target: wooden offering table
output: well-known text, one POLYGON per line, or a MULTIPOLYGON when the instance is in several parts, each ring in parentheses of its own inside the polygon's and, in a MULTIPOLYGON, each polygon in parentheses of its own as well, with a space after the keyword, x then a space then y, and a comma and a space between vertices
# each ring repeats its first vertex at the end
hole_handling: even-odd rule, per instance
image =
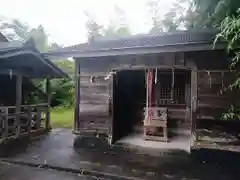
POLYGON ((167 120, 167 108, 161 107, 153 107, 151 108, 152 114, 153 115, 149 116, 149 113, 147 108, 146 107, 145 112, 144 129, 144 138, 145 140, 162 141, 167 142, 168 140, 167 120), (148 117, 152 117, 150 118, 148 117))

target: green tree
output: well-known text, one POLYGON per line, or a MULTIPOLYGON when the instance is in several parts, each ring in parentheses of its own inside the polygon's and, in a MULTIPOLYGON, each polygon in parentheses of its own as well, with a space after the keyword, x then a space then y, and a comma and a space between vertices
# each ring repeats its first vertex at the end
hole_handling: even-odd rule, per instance
POLYGON ((163 26, 161 19, 161 18, 160 1, 158 0, 149 0, 146 5, 150 14, 152 22, 152 26, 153 26, 151 30, 150 29, 150 33, 157 33, 162 32, 164 31, 163 26))
MULTIPOLYGON (((231 70, 236 70, 236 75, 234 81, 224 90, 231 91, 235 91, 240 92, 240 75, 238 71, 239 70, 240 60, 240 49, 239 51, 240 43, 240 10, 237 10, 239 11, 233 13, 232 15, 225 17, 220 26, 220 30, 219 35, 218 33, 215 40, 215 44, 218 40, 225 41, 227 44, 226 48, 232 58, 231 58, 230 62, 229 66, 231 70)), ((229 112, 224 113, 222 117, 224 119, 240 119, 240 103, 236 103, 231 105, 228 111, 229 112)))
POLYGON ((98 23, 94 17, 90 12, 85 12, 86 18, 87 16, 87 22, 86 20, 85 26, 87 30, 88 42, 91 42, 100 38, 101 36, 102 38, 102 34, 103 26, 99 24, 98 23))
POLYGON ((146 5, 150 14, 150 15, 152 22, 152 29, 150 30, 150 34, 151 33, 168 32, 175 31, 180 28, 181 25, 184 20, 185 14, 188 9, 189 1, 190 0, 177 0, 174 2, 172 4, 168 12, 164 14, 162 13, 163 5, 161 0, 149 0, 146 5))
POLYGON ((2 21, 2 23, 0 23, 0 31, 3 31, 8 40, 13 41, 22 41, 22 42, 26 41, 30 39, 33 39, 36 45, 36 48, 40 51, 44 51, 48 50, 48 36, 43 26, 41 25, 40 25, 36 28, 31 28, 28 24, 23 22, 19 20, 14 19, 10 21, 2 21))
POLYGON ((240 1, 238 0, 191 0, 189 8, 187 12, 184 20, 187 27, 187 28, 191 28, 206 27, 206 28, 213 27, 219 27, 226 16, 236 15, 237 10, 240 6, 240 1))
POLYGON ((15 19, 11 21, 8 20, 8 19, 4 19, 0 21, 1 22, 0 26, 0 30, 4 32, 5 36, 11 41, 16 40, 25 41, 29 38, 29 34, 30 28, 27 24, 15 19))
POLYGON ((27 39, 32 38, 36 44, 37 49, 42 52, 44 52, 48 50, 49 48, 48 35, 47 35, 45 30, 43 26, 41 25, 40 25, 36 28, 34 28, 29 31, 27 39))
POLYGON ((96 18, 92 15, 94 13, 88 12, 85 13, 87 17, 86 27, 88 34, 88 41, 91 42, 95 40, 104 39, 104 40, 108 39, 112 39, 124 37, 131 35, 131 33, 124 10, 117 6, 114 6, 114 13, 113 18, 111 18, 108 26, 106 27, 105 27, 97 22, 96 18))
POLYGON ((129 36, 131 35, 131 32, 128 23, 126 15, 124 10, 118 6, 116 4, 114 7, 114 14, 112 19, 110 19, 110 22, 108 26, 104 29, 103 34, 105 38, 119 38, 129 36))

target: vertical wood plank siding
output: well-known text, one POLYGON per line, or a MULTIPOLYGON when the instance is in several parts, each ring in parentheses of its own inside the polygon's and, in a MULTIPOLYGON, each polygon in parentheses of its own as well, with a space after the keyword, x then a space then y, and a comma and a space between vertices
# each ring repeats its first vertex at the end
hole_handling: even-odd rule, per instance
MULTIPOLYGON (((220 113, 219 109, 229 104, 232 95, 226 94, 226 97, 218 95, 220 85, 224 84, 227 85, 229 80, 230 73, 225 73, 222 77, 222 70, 228 70, 226 57, 222 51, 199 51, 195 52, 184 53, 184 61, 176 61, 176 56, 172 53, 161 54, 143 55, 139 56, 135 55, 127 56, 113 56, 89 58, 81 58, 77 59, 76 64, 79 69, 75 71, 81 72, 81 78, 76 78, 76 101, 77 101, 75 113, 75 123, 79 117, 80 126, 75 126, 75 130, 79 132, 91 132, 101 134, 109 135, 111 116, 109 102, 109 98, 112 94, 112 91, 110 87, 111 78, 107 80, 104 78, 114 69, 137 67, 147 68, 148 67, 166 66, 171 68, 174 65, 180 65, 184 67, 188 66, 188 67, 193 68, 193 63, 195 67, 194 71, 192 71, 191 90, 191 97, 196 97, 195 102, 191 101, 191 106, 193 110, 190 114, 192 119, 192 126, 195 126, 198 121, 202 118, 214 119, 219 118, 220 113)), ((184 112, 178 107, 174 107, 172 110, 170 107, 170 116, 184 117, 188 108, 184 107, 184 112)))
POLYGON ((74 131, 78 131, 79 127, 79 112, 80 110, 79 111, 80 106, 79 108, 80 102, 80 86, 79 88, 80 80, 80 66, 78 61, 75 61, 75 103, 74 118, 74 131))

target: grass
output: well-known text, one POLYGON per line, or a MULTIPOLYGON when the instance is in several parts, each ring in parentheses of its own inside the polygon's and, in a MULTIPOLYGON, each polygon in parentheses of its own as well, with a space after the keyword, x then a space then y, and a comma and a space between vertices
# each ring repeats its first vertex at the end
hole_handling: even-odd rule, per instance
POLYGON ((74 116, 74 109, 72 108, 55 108, 57 109, 52 109, 51 112, 51 124, 52 128, 73 128, 74 116))

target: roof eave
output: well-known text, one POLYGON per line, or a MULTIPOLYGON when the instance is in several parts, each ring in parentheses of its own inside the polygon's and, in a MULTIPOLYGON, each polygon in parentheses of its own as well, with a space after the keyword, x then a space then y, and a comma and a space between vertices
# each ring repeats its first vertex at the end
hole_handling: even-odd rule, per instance
POLYGON ((178 52, 186 52, 193 51, 214 50, 218 50, 226 48, 224 47, 226 46, 222 43, 218 43, 214 47, 212 42, 203 42, 199 43, 176 44, 165 45, 153 46, 131 47, 120 48, 104 49, 103 49, 88 51, 83 51, 79 50, 62 52, 53 52, 45 53, 43 54, 53 60, 64 58, 73 57, 78 58, 108 56, 126 55, 135 54, 150 54, 157 53, 178 52))
MULTIPOLYGON (((27 54, 31 55, 36 58, 42 63, 49 67, 53 72, 54 70, 54 76, 51 75, 53 79, 54 78, 58 78, 67 77, 69 76, 60 69, 52 63, 51 62, 51 61, 42 57, 40 53, 37 53, 31 50, 25 49, 18 49, 17 51, 13 52, 7 52, 1 55, 0 54, 0 59, 5 59, 21 55, 27 55, 27 54)), ((48 76, 43 75, 45 76, 39 77, 40 78, 44 78, 48 76)), ((29 76, 31 76, 30 74, 29 76)))

